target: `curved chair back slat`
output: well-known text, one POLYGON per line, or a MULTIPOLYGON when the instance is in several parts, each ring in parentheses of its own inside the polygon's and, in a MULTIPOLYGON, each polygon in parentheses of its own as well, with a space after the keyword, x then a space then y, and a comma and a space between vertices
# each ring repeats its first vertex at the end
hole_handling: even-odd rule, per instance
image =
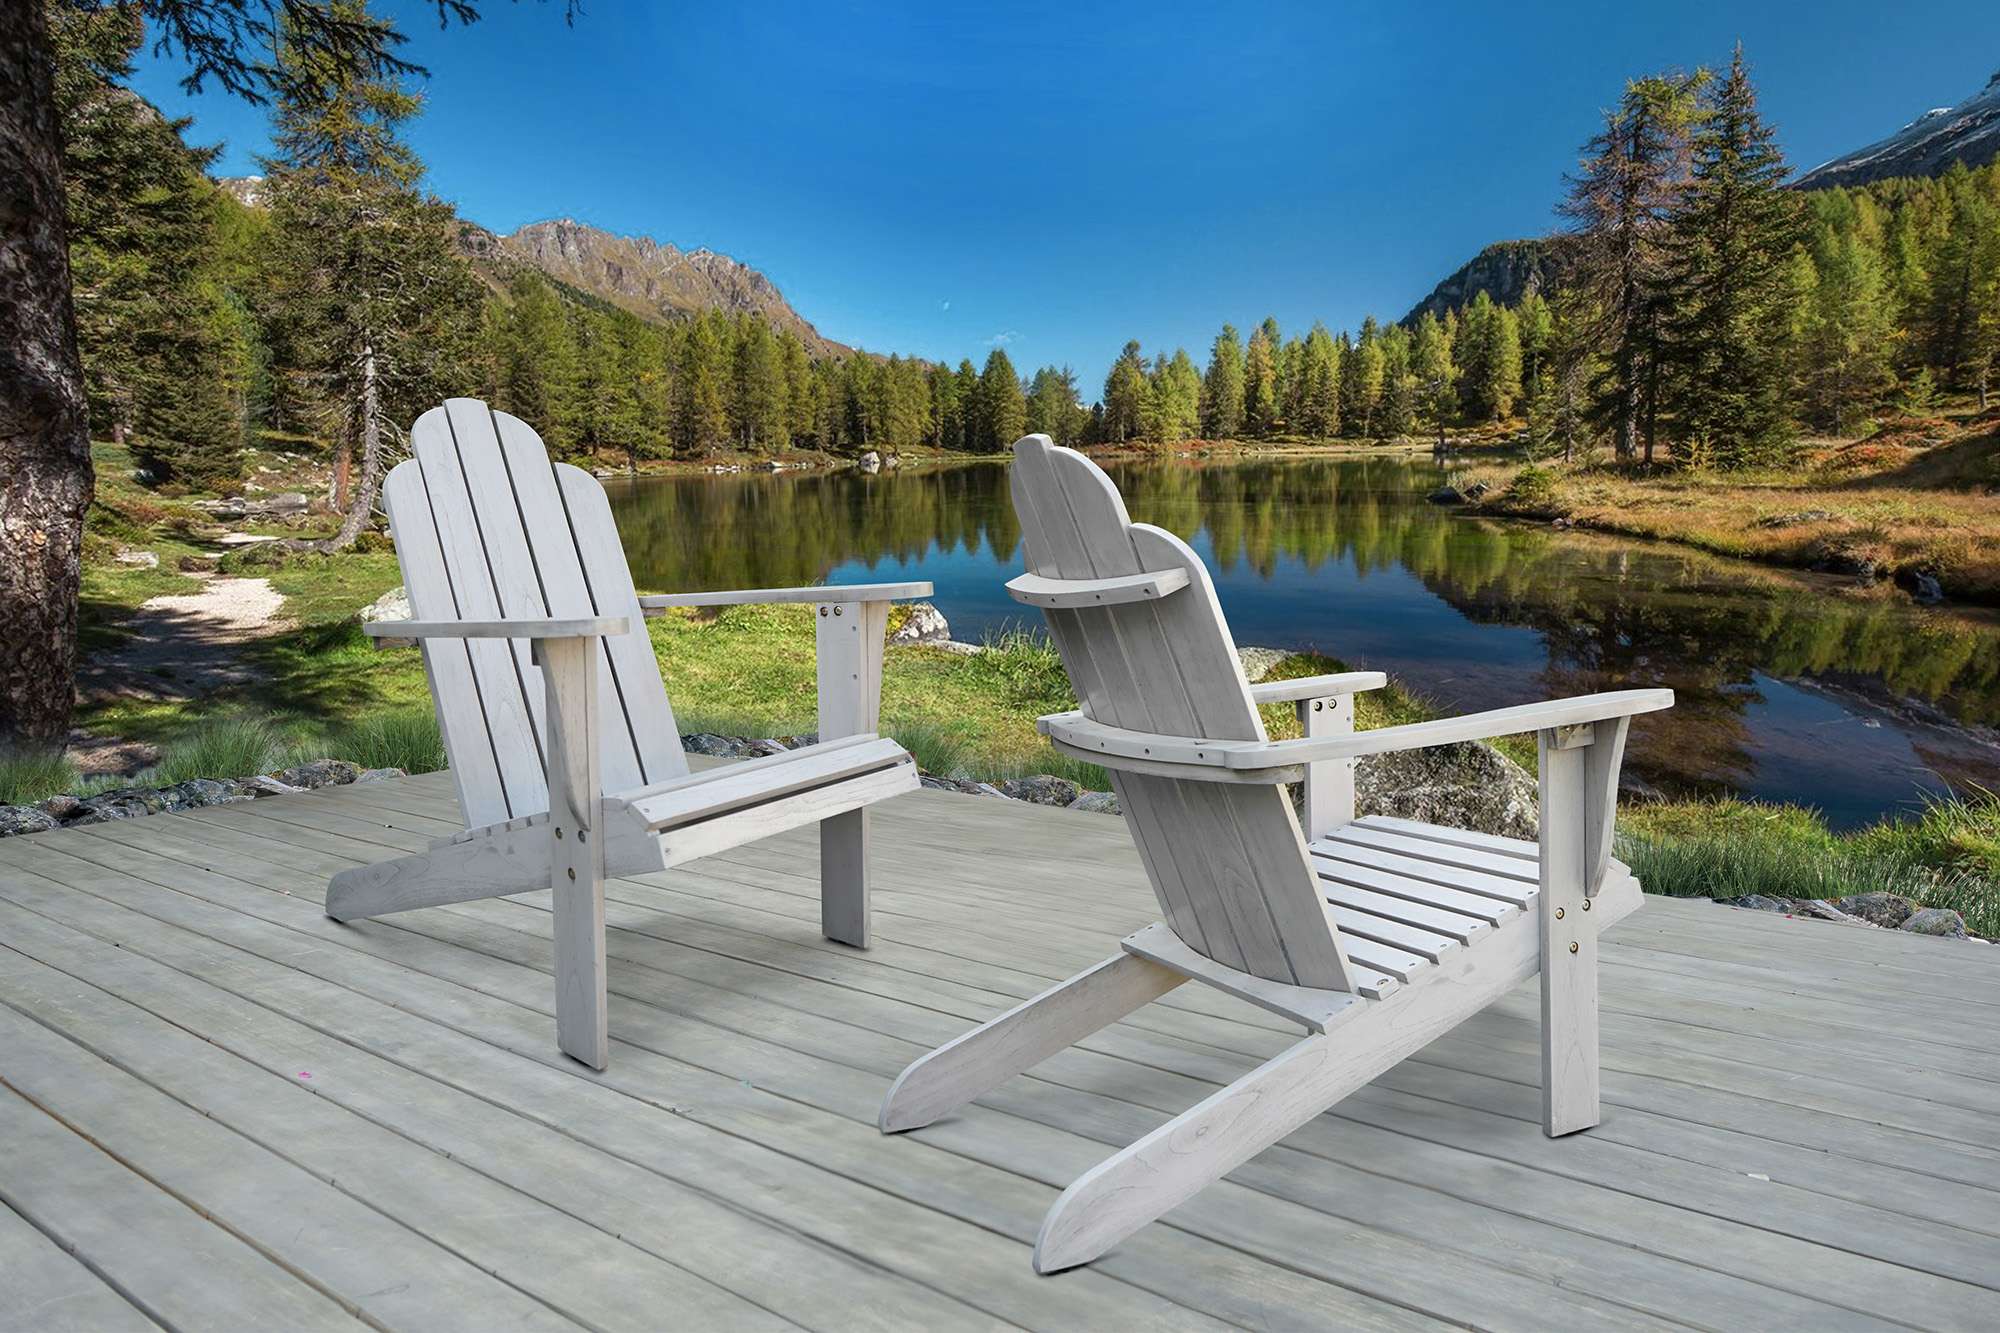
MULTIPOLYGON (((1267 738, 1206 569, 1185 542, 1160 528, 1132 523, 1110 478, 1085 457, 1034 434, 1016 443, 1010 486, 1025 541, 1028 572, 1053 579, 1105 579, 1183 569, 1187 586, 1155 600, 1044 611, 1085 714, 1106 725, 1170 735, 1259 741, 1267 738)), ((1211 960, 1269 980, 1324 989, 1351 990, 1345 956, 1317 886, 1297 819, 1282 788, 1151 776, 1112 768, 1112 780, 1168 924, 1186 944, 1211 960)))
MULTIPOLYGON (((599 694, 604 722, 600 744, 603 791, 615 793, 686 773, 686 762, 607 501, 597 481, 576 468, 552 464, 541 440, 526 423, 473 399, 453 399, 421 416, 412 431, 412 458, 391 470, 383 495, 415 619, 630 616, 635 632, 599 640, 599 694)), ((427 640, 422 649, 450 762, 468 827, 478 827, 546 811, 544 685, 526 639, 427 640)))

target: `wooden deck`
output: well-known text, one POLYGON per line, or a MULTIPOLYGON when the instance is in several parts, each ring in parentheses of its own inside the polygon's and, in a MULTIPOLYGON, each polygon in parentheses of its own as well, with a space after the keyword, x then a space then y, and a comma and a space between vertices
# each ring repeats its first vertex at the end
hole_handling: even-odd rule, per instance
POLYGON ((611 1068, 597 1076, 554 1053, 548 911, 536 901, 490 901, 340 927, 318 908, 328 874, 457 828, 448 781, 433 776, 0 841, 0 1327, 17 1328, 449 1328, 1325 1328, 1686 1326, 1755 1329, 2000 1326, 2000 950, 1656 899, 1613 934, 1603 954, 1605 1123, 1592 1133, 1550 1142, 1539 1133, 1535 992, 1512 995, 1087 1269, 1043 1280, 1029 1271, 1030 1242, 1057 1189, 1104 1155, 1279 1049, 1296 1034, 1261 1011, 1190 985, 927 1131, 884 1139, 873 1122, 888 1080, 914 1056, 1102 956, 1156 914, 1120 820, 923 791, 877 813, 876 947, 863 954, 821 941, 810 832, 611 888, 611 1068))

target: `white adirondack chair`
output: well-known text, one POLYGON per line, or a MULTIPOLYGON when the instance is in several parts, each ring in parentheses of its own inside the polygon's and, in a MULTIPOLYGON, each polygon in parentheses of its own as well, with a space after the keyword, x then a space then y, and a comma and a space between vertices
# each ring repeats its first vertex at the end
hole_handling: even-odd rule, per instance
POLYGON ((412 430, 413 457, 392 470, 383 492, 414 619, 367 625, 370 635, 419 639, 467 829, 427 851, 341 872, 329 883, 325 911, 338 921, 552 887, 558 1036, 562 1051, 600 1070, 607 1057, 603 879, 663 869, 812 822, 821 828, 822 928, 827 938, 859 947, 868 943, 868 805, 917 788, 917 767, 902 746, 876 735, 887 610, 891 600, 929 595, 928 582, 637 597, 603 488, 587 472, 551 461, 531 427, 476 400, 456 398, 424 414, 412 430), (820 744, 691 774, 642 616, 669 607, 777 602, 816 605, 820 744))
POLYGON ((1203 982, 1300 1023, 1308 1036, 1080 1177, 1049 1210, 1033 1258, 1042 1273, 1086 1263, 1538 972, 1542 975, 1544 1130, 1553 1137, 1598 1122, 1597 934, 1640 905, 1639 884, 1610 854, 1617 780, 1630 715, 1672 706, 1668 689, 1613 692, 1354 733, 1351 695, 1386 683, 1381 673, 1360 672, 1248 686, 1206 570, 1184 542, 1157 527, 1131 523, 1117 490, 1091 461, 1036 434, 1017 442, 1010 488, 1025 537, 1028 572, 1007 585, 1015 599, 1041 607, 1083 707, 1039 721, 1057 749, 1107 766, 1165 919, 1124 939, 1121 952, 911 1064, 892 1086, 879 1117, 884 1133, 923 1127, 1002 1081, 1189 980, 1203 982), (1354 818, 1352 770, 1355 757, 1534 730, 1540 739, 1540 845, 1393 818, 1354 818), (1270 742, 1256 705, 1284 701, 1297 707, 1306 737, 1270 742), (1280 783, 1306 783, 1304 831, 1280 783))

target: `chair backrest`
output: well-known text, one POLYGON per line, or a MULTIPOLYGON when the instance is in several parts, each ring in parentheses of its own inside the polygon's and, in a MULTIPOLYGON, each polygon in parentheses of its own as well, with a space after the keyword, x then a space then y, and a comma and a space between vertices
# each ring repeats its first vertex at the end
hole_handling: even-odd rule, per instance
MULTIPOLYGON (((630 616, 634 632, 599 641, 600 750, 603 791, 614 794, 687 773, 687 764, 606 496, 596 480, 576 467, 552 463, 538 434, 520 420, 472 399, 452 399, 424 414, 412 428, 412 458, 393 468, 384 486, 385 502, 414 618, 424 620, 630 616)), ((447 752, 467 825, 474 828, 546 811, 544 685, 526 639, 426 640, 422 650, 447 752)))
MULTIPOLYGON (((1187 586, 1156 601, 1046 611, 1048 627, 1087 716, 1106 725, 1170 735, 1228 740, 1267 740, 1207 570, 1185 542, 1156 526, 1132 523, 1110 478, 1086 457, 1035 434, 1016 442, 1010 483, 1031 573, 1053 578, 1093 579, 1182 569, 1187 586)), ((1344 951, 1325 907, 1293 807, 1281 786, 1187 780, 1111 769, 1112 781, 1168 924, 1187 945, 1214 961, 1269 980, 1326 989, 1351 990, 1344 951)))

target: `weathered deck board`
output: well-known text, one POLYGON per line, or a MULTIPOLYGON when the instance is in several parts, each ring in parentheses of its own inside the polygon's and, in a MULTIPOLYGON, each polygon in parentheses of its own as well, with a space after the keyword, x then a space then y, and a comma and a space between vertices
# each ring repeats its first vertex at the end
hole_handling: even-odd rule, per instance
POLYGON ((1188 986, 925 1131, 885 1140, 872 1127, 886 1081, 912 1057, 1097 958, 1156 913, 1120 820, 923 792, 879 810, 874 949, 858 953, 819 938, 816 843, 809 830, 674 872, 609 884, 612 1068, 597 1076, 553 1053, 547 904, 533 894, 338 927, 317 906, 328 873, 423 845, 459 825, 447 777, 436 776, 0 841, 0 1078, 33 1052, 29 1101, 0 1087, 0 1260, 20 1253, 27 1281, 0 1288, 0 1321, 55 1327, 68 1300, 99 1326, 351 1323, 351 1309, 388 1328, 547 1321, 646 1328, 672 1312, 715 1326, 1340 1327, 1978 1327, 2000 1299, 2000 1023, 2000 954, 1972 946, 1653 900, 1604 949, 1605 1124, 1560 1142, 1540 1136, 1534 991, 1513 995, 1092 1266, 1051 1280, 1032 1275, 1026 1254, 1044 1209, 1070 1177, 1284 1045, 1281 1019, 1188 986), (378 1291, 360 1279, 373 1266, 428 1274, 406 1291, 378 1291))

